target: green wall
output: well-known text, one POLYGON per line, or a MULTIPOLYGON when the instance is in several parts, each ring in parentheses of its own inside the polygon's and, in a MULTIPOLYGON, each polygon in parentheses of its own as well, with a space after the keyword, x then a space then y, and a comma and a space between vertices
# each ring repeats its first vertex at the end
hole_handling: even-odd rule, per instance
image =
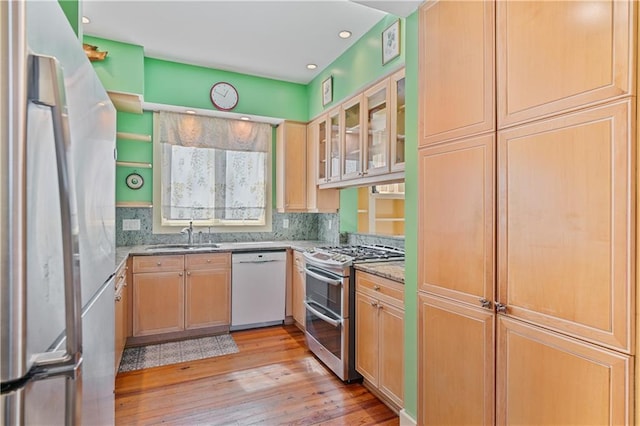
POLYGON ((258 115, 306 122, 308 118, 306 86, 299 84, 241 74, 145 57, 144 62, 145 90, 144 95, 145 101, 150 102, 206 109, 214 109, 209 96, 212 85, 219 81, 225 81, 234 85, 239 93, 239 100, 234 112, 250 115, 258 115))
POLYGON ((405 334, 405 410, 412 418, 417 419, 417 348, 418 326, 417 306, 417 290, 418 206, 418 164, 417 160, 418 120, 418 14, 416 11, 406 19, 406 54, 405 67, 406 101, 405 184, 405 334))
POLYGON ((144 95, 144 56, 143 47, 131 44, 89 36, 83 36, 84 43, 97 46, 99 51, 107 51, 108 53, 104 61, 91 62, 100 80, 107 90, 144 95))
POLYGON ((58 0, 58 4, 59 3, 72 28, 76 35, 80 35, 79 31, 81 27, 81 23, 80 8, 79 0, 58 0))
POLYGON ((400 22, 401 35, 400 39, 401 43, 400 56, 382 66, 381 41, 382 32, 399 18, 387 14, 383 19, 364 35, 350 48, 325 69, 307 85, 307 94, 309 106, 309 119, 314 118, 323 112, 321 93, 322 82, 329 76, 333 76, 333 101, 326 106, 325 110, 337 105, 369 84, 392 72, 396 69, 401 68, 405 61, 405 54, 404 19, 400 22))

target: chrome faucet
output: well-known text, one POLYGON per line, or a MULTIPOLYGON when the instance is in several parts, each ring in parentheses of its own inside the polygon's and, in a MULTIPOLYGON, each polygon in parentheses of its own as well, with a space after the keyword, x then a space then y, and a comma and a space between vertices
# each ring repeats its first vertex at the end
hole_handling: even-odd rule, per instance
POLYGON ((181 230, 181 234, 183 234, 187 233, 188 235, 188 244, 191 245, 193 244, 193 224, 191 220, 189 223, 189 227, 186 227, 181 230))

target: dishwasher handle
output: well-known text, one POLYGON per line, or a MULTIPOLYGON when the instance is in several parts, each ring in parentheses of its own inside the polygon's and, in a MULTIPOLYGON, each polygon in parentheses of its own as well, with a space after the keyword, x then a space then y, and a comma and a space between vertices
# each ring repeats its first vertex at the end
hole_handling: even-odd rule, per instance
POLYGON ((235 263, 246 264, 257 264, 275 262, 282 262, 282 260, 276 259, 266 259, 264 260, 252 260, 242 261, 238 261, 235 263))

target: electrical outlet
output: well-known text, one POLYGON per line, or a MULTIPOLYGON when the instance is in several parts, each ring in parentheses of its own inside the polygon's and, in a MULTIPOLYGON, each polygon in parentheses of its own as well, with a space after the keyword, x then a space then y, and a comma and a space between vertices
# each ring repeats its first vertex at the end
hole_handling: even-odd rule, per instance
POLYGON ((289 227, 289 220, 288 218, 284 218, 283 221, 283 229, 288 229, 289 227))
POLYGON ((141 229, 140 219, 123 219, 122 223, 122 227, 123 231, 137 231, 141 229))

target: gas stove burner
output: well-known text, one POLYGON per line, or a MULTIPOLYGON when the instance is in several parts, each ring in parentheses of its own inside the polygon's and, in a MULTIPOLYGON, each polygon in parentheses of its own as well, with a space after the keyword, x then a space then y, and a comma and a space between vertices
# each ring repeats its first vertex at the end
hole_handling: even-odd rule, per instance
POLYGON ((399 260, 404 258, 404 250, 396 248, 378 245, 354 245, 350 246, 330 246, 315 248, 311 252, 322 253, 326 255, 328 259, 345 264, 356 262, 367 262, 393 260, 399 260))

